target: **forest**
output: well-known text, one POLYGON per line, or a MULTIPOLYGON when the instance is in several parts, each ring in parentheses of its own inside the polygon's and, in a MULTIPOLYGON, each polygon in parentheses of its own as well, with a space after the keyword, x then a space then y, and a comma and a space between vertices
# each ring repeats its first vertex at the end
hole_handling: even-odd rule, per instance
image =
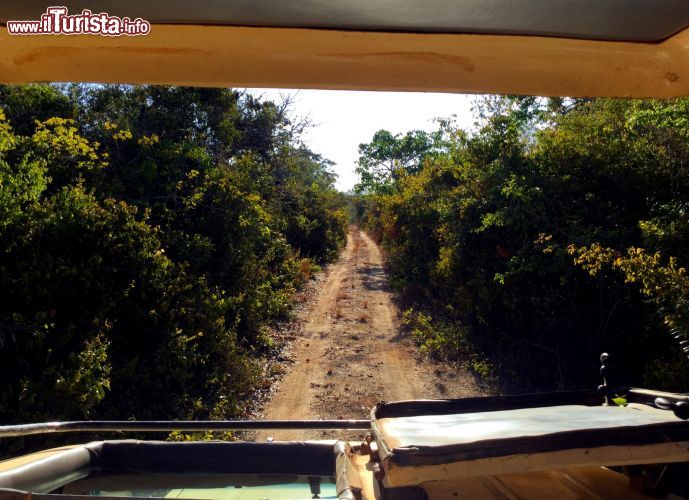
POLYGON ((274 104, 241 91, 147 86, 57 85, 0 86, 0 381, 0 423, 79 419, 225 419, 240 416, 253 392, 262 382, 260 357, 275 347, 269 333, 272 326, 290 317, 294 295, 322 264, 336 257, 345 240, 348 221, 345 198, 335 190, 331 164, 304 146, 299 137, 305 122, 291 118, 287 104, 274 104))
POLYGON ((403 326, 425 356, 471 370, 494 393, 593 388, 600 382, 598 355, 609 351, 614 383, 689 391, 689 279, 685 270, 689 257, 689 99, 667 101, 484 96, 475 98, 475 127, 464 131, 450 116, 438 120, 435 132, 417 130, 396 134, 382 129, 360 148, 355 193, 338 193, 331 162, 310 150, 301 140, 306 123, 294 117, 287 103, 274 103, 239 90, 146 86, 54 84, 0 87, 0 380, 0 423, 80 419, 228 419, 242 416, 248 402, 265 381, 263 358, 279 348, 270 331, 291 318, 297 293, 321 267, 337 258, 347 239, 347 226, 354 221, 382 246, 391 285, 401 305, 403 326))
POLYGON ((689 257, 689 101, 550 99, 533 97, 489 96, 475 100, 475 130, 461 130, 452 119, 439 120, 433 134, 418 130, 396 135, 382 129, 360 149, 358 195, 355 200, 357 219, 385 248, 393 288, 400 294, 406 327, 424 352, 439 359, 451 360, 469 368, 503 393, 543 390, 594 389, 600 381, 598 356, 608 351, 615 385, 640 385, 669 390, 689 390, 689 278, 685 272, 689 257))

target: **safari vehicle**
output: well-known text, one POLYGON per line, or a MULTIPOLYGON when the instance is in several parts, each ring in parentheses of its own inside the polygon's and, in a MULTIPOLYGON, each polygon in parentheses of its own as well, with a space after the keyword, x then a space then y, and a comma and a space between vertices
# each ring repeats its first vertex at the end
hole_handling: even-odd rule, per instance
MULTIPOLYGON (((0 498, 80 498, 84 496, 211 499, 279 498, 397 499, 450 498, 548 498, 558 495, 568 498, 643 498, 665 494, 676 485, 677 474, 686 476, 689 444, 689 396, 630 388, 610 388, 605 381, 596 391, 379 403, 373 409, 369 420, 152 422, 62 422, 1 426, 0 438, 59 432, 326 429, 367 431, 363 443, 342 441, 226 442, 221 441, 179 442, 128 440, 109 440, 48 450, 0 462, 0 498), (614 471, 611 466, 640 466, 637 471, 660 466, 660 474, 647 476, 614 471)), ((601 372, 607 373, 607 354, 603 354, 601 372)))
MULTIPOLYGON (((66 81, 189 85, 495 93, 592 97, 598 96, 666 98, 689 95, 689 4, 684 0, 496 0, 481 2, 462 0, 396 0, 392 2, 276 2, 271 0, 239 1, 158 2, 125 0, 118 3, 66 1, 71 12, 86 9, 151 21, 147 36, 14 36, 0 30, 0 82, 7 83, 66 81)), ((686 477, 689 458, 689 396, 604 384, 596 391, 381 403, 372 409, 370 420, 154 422, 61 422, 13 425, 0 428, 0 438, 59 432, 233 431, 279 429, 328 429, 365 431, 364 442, 336 441, 280 442, 167 442, 132 440, 106 440, 48 450, 0 462, 0 498, 163 497, 214 499, 271 498, 601 498, 671 495, 673 475, 686 477)), ((3 5, 2 20, 37 19, 51 3, 30 0, 3 5)), ((602 373, 608 375, 604 355, 602 373)))

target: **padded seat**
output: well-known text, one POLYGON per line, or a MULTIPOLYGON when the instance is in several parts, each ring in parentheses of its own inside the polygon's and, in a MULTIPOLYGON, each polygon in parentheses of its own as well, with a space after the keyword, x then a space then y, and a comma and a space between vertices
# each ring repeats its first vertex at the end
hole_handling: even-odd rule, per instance
POLYGON ((431 481, 480 476, 521 473, 583 467, 682 462, 689 462, 689 421, 681 420, 671 411, 658 408, 646 403, 633 402, 624 406, 602 406, 600 397, 590 393, 558 393, 550 394, 418 402, 413 401, 379 405, 372 413, 372 428, 384 471, 384 485, 392 487, 413 485, 431 481))

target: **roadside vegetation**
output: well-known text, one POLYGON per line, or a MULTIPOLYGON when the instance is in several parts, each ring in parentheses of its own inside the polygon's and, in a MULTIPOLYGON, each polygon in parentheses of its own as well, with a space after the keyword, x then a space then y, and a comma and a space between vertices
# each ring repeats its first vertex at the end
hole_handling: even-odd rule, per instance
POLYGON ((261 358, 274 348, 269 329, 290 317, 295 294, 321 264, 335 259, 345 242, 350 208, 356 221, 383 245, 392 284, 404 305, 403 324, 428 355, 462 364, 502 391, 590 388, 598 384, 598 354, 610 351, 614 383, 647 385, 670 390, 689 390, 689 280, 685 270, 689 256, 689 101, 593 100, 487 97, 476 100, 476 128, 466 132, 449 119, 439 121, 436 132, 378 133, 360 148, 358 193, 349 198, 335 191, 331 164, 299 142, 305 123, 293 119, 286 104, 271 103, 239 91, 148 86, 31 85, 0 87, 0 381, 0 423, 80 419, 196 419, 237 417, 262 381, 261 358))
POLYGON ((268 327, 289 317, 294 295, 320 264, 334 259, 345 241, 348 217, 343 196, 335 190, 331 164, 302 145, 298 139, 305 124, 292 119, 287 106, 263 101, 241 91, 145 86, 31 85, 0 87, 0 381, 0 423, 79 419, 197 419, 237 417, 260 380, 259 357, 272 347, 268 327))
POLYGON ((466 365, 507 392, 552 389, 594 388, 599 382, 598 355, 605 350, 612 355, 614 384, 643 384, 670 390, 689 390, 689 281, 685 269, 689 259, 689 101, 599 100, 487 97, 476 100, 476 128, 472 131, 461 130, 450 120, 439 121, 436 133, 414 131, 396 136, 382 130, 360 148, 357 219, 384 246, 393 287, 401 293, 406 309, 404 323, 425 352, 466 365))

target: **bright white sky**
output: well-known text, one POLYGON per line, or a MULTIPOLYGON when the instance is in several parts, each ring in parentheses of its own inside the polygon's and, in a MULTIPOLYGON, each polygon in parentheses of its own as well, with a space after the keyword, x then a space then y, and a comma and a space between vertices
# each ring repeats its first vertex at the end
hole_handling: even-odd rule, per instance
POLYGON ((474 121, 470 107, 475 96, 456 94, 382 92, 354 91, 306 90, 249 89, 251 93, 279 103, 285 95, 294 96, 293 113, 299 117, 308 117, 314 126, 307 130, 303 140, 310 149, 335 162, 334 170, 338 175, 337 188, 342 191, 350 190, 358 180, 354 171, 358 157, 358 144, 369 142, 377 130, 386 129, 394 133, 402 133, 416 129, 431 131, 435 129, 434 118, 456 116, 456 123, 464 129, 472 129, 474 121))

